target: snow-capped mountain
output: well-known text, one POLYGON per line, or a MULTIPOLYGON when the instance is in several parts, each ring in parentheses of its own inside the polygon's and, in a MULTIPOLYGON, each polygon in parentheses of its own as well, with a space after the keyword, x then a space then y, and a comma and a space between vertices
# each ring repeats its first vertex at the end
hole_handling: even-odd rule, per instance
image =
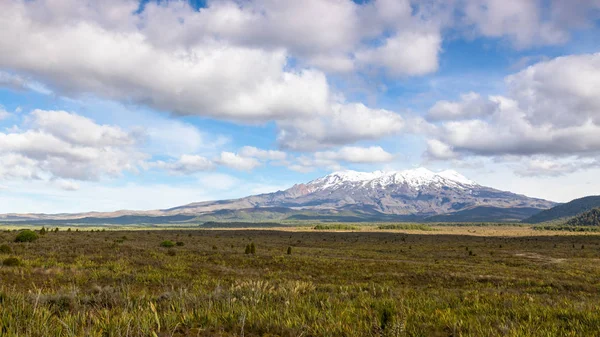
POLYGON ((425 168, 417 168, 417 169, 401 171, 381 171, 369 172, 345 171, 335 172, 326 176, 312 181, 306 184, 311 192, 327 190, 333 190, 341 188, 359 188, 384 189, 390 186, 399 185, 405 185, 416 190, 428 186, 445 186, 462 189, 470 188, 478 184, 459 174, 457 171, 449 170, 435 173, 425 168))
POLYGON ((434 217, 435 221, 468 220, 478 221, 519 220, 554 206, 553 202, 528 197, 483 186, 452 170, 434 172, 424 168, 400 171, 383 171, 367 172, 347 171, 335 172, 303 184, 297 184, 287 190, 230 200, 215 201, 194 203, 169 209, 149 211, 121 211, 113 213, 96 213, 49 215, 11 215, 3 220, 36 219, 58 221, 62 219, 73 221, 80 219, 96 219, 100 222, 118 218, 138 220, 145 218, 158 223, 167 218, 175 221, 198 220, 248 220, 315 219, 319 218, 336 219, 400 220, 404 219, 417 220, 425 220, 434 217))
POLYGON ((524 218, 541 210, 552 207, 555 203, 482 186, 455 171, 449 170, 437 173, 423 168, 401 171, 383 171, 367 172, 347 171, 335 172, 304 184, 298 184, 286 190, 233 200, 192 204, 167 210, 169 212, 183 212, 189 214, 203 214, 237 210, 250 210, 254 213, 269 210, 292 212, 300 212, 308 218, 311 211, 320 214, 343 214, 368 215, 370 219, 384 218, 388 219, 405 217, 417 219, 444 214, 456 214, 460 212, 470 212, 479 207, 490 207, 498 214, 510 209, 512 220, 524 218))

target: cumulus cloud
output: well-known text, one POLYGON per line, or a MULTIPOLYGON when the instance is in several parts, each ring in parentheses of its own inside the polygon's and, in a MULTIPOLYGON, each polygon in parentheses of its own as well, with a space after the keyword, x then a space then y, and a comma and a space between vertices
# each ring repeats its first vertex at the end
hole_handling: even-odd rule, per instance
POLYGON ((351 143, 361 140, 370 140, 392 135, 408 129, 404 119, 398 114, 388 110, 380 109, 372 109, 360 103, 353 104, 337 104, 332 107, 331 113, 317 118, 297 120, 279 123, 278 143, 284 148, 305 151, 351 143))
POLYGON ((300 172, 308 172, 318 168, 324 168, 332 170, 339 170, 344 163, 358 163, 362 164, 385 163, 394 160, 396 156, 386 151, 379 146, 364 147, 350 146, 345 146, 333 151, 323 151, 315 152, 312 156, 304 155, 298 157, 288 165, 289 169, 300 172))
POLYGON ((263 160, 285 160, 287 156, 286 152, 274 150, 265 150, 250 146, 244 146, 239 152, 240 155, 244 157, 254 157, 263 160))
POLYGON ((166 170, 172 174, 179 175, 193 174, 194 173, 211 170, 215 168, 215 166, 213 162, 205 157, 197 155, 184 154, 174 161, 168 162, 162 161, 158 161, 150 163, 150 167, 158 168, 166 170))
POLYGON ((138 138, 136 134, 127 132, 116 126, 100 125, 89 119, 76 114, 63 111, 56 111, 34 110, 27 118, 23 129, 0 134, 0 177, 12 177, 28 179, 44 179, 97 180, 105 176, 116 176, 127 170, 135 172, 146 156, 135 149, 138 138))
POLYGON ((379 146, 361 147, 347 146, 349 147, 343 147, 337 151, 333 151, 315 152, 314 157, 318 160, 323 160, 338 161, 352 163, 380 163, 389 162, 394 159, 394 155, 389 153, 379 146))
POLYGON ((461 95, 461 101, 457 102, 447 101, 438 101, 428 110, 427 119, 431 121, 452 120, 456 120, 467 119, 477 117, 484 117, 494 112, 498 104, 473 92, 461 95))
POLYGON ((438 69, 438 54, 441 48, 441 37, 439 32, 403 32, 384 40, 381 46, 369 49, 359 52, 356 56, 358 61, 367 66, 384 69, 388 73, 395 76, 407 76, 422 75, 434 72, 438 69))
POLYGON ((535 170, 560 173, 573 169, 582 159, 597 158, 600 152, 600 54, 587 54, 562 57, 535 64, 520 72, 507 77, 508 96, 490 96, 483 105, 487 107, 482 115, 481 104, 465 104, 465 99, 461 102, 438 102, 435 106, 451 106, 451 116, 462 116, 460 120, 445 121, 436 125, 435 137, 428 142, 428 157, 440 159, 449 159, 461 156, 527 156, 544 155, 551 159, 531 161, 525 169, 518 169, 524 175, 535 170), (579 159, 572 159, 570 163, 550 162, 562 158, 577 155, 579 159))
POLYGON ((515 168, 515 173, 520 176, 526 177, 539 176, 544 176, 555 177, 573 173, 577 171, 600 167, 600 163, 597 159, 583 158, 575 157, 571 156, 563 158, 552 158, 544 156, 538 156, 531 158, 524 158, 515 168))
POLYGON ((234 153, 223 151, 219 157, 215 159, 215 162, 221 165, 238 170, 245 171, 249 171, 261 165, 261 162, 254 158, 248 157, 244 157, 234 153))
POLYGON ((0 4, 0 23, 4 28, 0 34, 0 67, 27 74, 47 85, 61 95, 76 96, 89 94, 120 101, 133 102, 181 115, 196 115, 252 123, 274 120, 287 121, 302 118, 315 118, 336 112, 338 104, 323 72, 301 66, 313 63, 323 68, 354 69, 354 53, 360 47, 362 64, 373 63, 392 70, 394 74, 419 75, 436 69, 440 35, 421 34, 410 26, 393 29, 403 31, 372 53, 360 42, 366 37, 375 38, 389 28, 393 13, 411 20, 409 2, 399 6, 382 0, 368 5, 359 5, 351 1, 311 0, 303 3, 259 0, 241 4, 231 1, 209 2, 206 7, 196 12, 185 2, 147 3, 142 14, 134 14, 135 1, 111 1, 100 6, 90 1, 63 1, 55 6, 50 0, 27 1, 13 1, 0 4), (382 23, 363 25, 366 11, 382 16, 382 23), (290 66, 289 57, 298 58, 297 67, 290 66), (384 59, 375 58, 379 54, 386 54, 384 59))

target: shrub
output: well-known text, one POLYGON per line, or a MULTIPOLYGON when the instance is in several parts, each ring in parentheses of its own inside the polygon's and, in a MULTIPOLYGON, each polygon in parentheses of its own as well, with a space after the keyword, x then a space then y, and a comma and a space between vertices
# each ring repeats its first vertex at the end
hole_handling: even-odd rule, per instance
POLYGON ((38 234, 33 231, 29 230, 23 230, 16 236, 15 241, 16 242, 32 242, 38 239, 39 238, 38 234))
POLYGON ((292 254, 292 248, 290 245, 287 249, 287 254, 290 255, 292 254))
POLYGON ((252 242, 250 245, 250 253, 254 255, 255 253, 256 255, 256 247, 254 243, 252 242))
POLYGON ((4 244, 0 246, 0 253, 4 254, 8 254, 12 253, 12 251, 11 247, 5 244, 4 244))
POLYGON ((5 266, 11 267, 15 266, 19 266, 21 263, 19 259, 15 257, 9 257, 9 258, 4 259, 2 264, 5 266))
POLYGON ((47 232, 48 231, 44 228, 46 227, 42 227, 40 230, 39 234, 41 235, 45 235, 47 232))
POLYGON ((184 246, 184 242, 178 241, 176 242, 176 246, 184 246))
POLYGON ((249 243, 247 246, 246 244, 245 250, 245 254, 249 254, 251 253, 251 249, 249 243))
POLYGON ((161 248, 162 247, 167 248, 171 248, 175 246, 175 243, 169 240, 166 240, 160 243, 161 248))

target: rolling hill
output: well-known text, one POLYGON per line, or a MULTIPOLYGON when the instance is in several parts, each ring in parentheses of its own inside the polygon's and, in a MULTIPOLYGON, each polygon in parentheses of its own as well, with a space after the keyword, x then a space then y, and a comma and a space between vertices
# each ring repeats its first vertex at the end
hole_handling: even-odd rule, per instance
POLYGON ((567 203, 558 205, 552 208, 542 211, 523 220, 521 222, 534 224, 537 223, 566 220, 571 217, 573 217, 590 210, 600 207, 600 196, 587 196, 579 199, 575 199, 567 203))

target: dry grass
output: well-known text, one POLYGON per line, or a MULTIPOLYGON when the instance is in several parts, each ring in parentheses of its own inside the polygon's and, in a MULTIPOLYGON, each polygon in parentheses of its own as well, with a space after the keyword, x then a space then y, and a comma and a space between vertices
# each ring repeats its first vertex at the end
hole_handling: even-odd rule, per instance
POLYGON ((0 259, 18 257, 20 266, 0 266, 0 336, 175 336, 544 336, 597 336, 600 320, 600 235, 549 235, 521 227, 436 227, 437 231, 372 231, 368 228, 350 232, 303 229, 285 230, 151 230, 91 232, 51 232, 32 243, 14 243, 15 232, 0 232, 0 243, 11 246, 12 254, 0 254, 0 259), (245 247, 253 241, 256 245, 256 255, 244 254, 245 247), (185 243, 171 248, 159 247, 166 240, 185 243), (287 247, 292 247, 292 255, 287 254, 287 247))

